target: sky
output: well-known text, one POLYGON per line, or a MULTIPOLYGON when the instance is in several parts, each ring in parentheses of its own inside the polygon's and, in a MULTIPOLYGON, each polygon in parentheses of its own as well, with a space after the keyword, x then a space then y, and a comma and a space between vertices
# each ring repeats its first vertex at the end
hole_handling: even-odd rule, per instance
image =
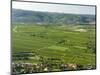
POLYGON ((17 9, 27 10, 36 11, 49 12, 53 12, 64 13, 77 14, 86 14, 95 15, 95 7, 93 6, 87 6, 73 5, 66 5, 68 4, 64 5, 58 4, 54 4, 40 3, 36 3, 22 2, 17 2, 13 1, 12 4, 12 8, 17 9))

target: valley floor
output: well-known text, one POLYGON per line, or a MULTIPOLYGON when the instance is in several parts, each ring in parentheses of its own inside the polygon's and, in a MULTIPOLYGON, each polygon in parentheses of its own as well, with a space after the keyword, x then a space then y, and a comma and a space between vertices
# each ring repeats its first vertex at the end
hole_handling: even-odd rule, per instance
POLYGON ((95 25, 37 25, 35 24, 31 25, 27 25, 16 24, 12 25, 12 57, 13 61, 12 63, 13 73, 31 73, 44 72, 61 71, 77 70, 88 69, 95 69, 96 63, 96 56, 95 39, 95 25))

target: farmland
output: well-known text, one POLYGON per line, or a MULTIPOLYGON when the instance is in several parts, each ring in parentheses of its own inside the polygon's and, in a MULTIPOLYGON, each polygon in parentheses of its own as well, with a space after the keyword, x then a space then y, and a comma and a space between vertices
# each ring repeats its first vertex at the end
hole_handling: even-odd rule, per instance
MULTIPOLYGON (((24 72, 27 73, 44 72, 59 71, 72 70, 89 69, 95 69, 96 61, 95 56, 96 51, 95 50, 95 25, 64 25, 66 24, 60 25, 48 25, 28 24, 22 24, 18 23, 20 24, 13 24, 12 27, 12 57, 13 55, 12 61, 14 64, 21 63, 21 64, 25 63, 29 63, 33 65, 35 64, 40 65, 41 63, 43 67, 41 68, 42 67, 38 67, 42 69, 40 70, 34 70, 31 72, 24 72), (77 65, 78 67, 79 68, 71 68, 70 70, 69 66, 66 70, 66 65, 68 66, 68 64, 73 64, 77 65), (62 65, 65 65, 63 68, 62 69, 62 65), (78 66, 82 66, 83 67, 80 67, 78 66)), ((25 73, 23 72, 18 72, 21 73, 25 73)))

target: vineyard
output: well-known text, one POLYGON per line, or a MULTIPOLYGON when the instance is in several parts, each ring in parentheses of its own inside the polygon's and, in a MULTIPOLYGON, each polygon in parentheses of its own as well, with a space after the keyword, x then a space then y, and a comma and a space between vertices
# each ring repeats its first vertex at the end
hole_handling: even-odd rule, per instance
POLYGON ((96 67, 95 55, 96 51, 95 44, 95 25, 68 25, 62 24, 64 25, 60 25, 54 24, 56 25, 52 25, 30 24, 13 24, 12 27, 12 65, 12 71, 14 74, 29 73, 46 72, 62 71, 77 70, 91 69, 95 69, 96 67))

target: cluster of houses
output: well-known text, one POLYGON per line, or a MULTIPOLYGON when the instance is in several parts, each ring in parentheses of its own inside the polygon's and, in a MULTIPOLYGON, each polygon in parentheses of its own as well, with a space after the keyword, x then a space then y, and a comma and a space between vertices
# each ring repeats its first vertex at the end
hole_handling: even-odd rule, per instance
POLYGON ((44 72, 50 72, 59 71, 63 71, 76 70, 80 70, 84 69, 82 70, 87 69, 92 69, 96 68, 92 65, 88 65, 87 67, 81 66, 83 65, 71 64, 60 64, 56 63, 52 64, 45 64, 41 63, 37 64, 29 63, 12 63, 12 73, 15 74, 25 74, 29 73, 29 74, 33 73, 44 72))
MULTIPOLYGON (((25 74, 30 73, 28 74, 32 73, 45 72, 63 71, 67 71, 72 70, 70 71, 74 70, 78 70, 91 69, 95 69, 95 65, 84 65, 86 66, 72 63, 66 63, 66 64, 61 60, 63 59, 57 58, 49 58, 41 56, 38 56, 39 59, 38 58, 39 62, 40 63, 33 63, 19 62, 13 62, 12 65, 12 72, 14 75, 17 74, 25 74)), ((34 59, 38 59, 34 56, 37 56, 36 53, 37 52, 22 52, 14 54, 14 57, 19 58, 21 58, 21 60, 24 60, 25 58, 29 58, 29 57, 33 56, 36 58, 34 59), (24 57, 24 59, 22 58, 24 57)))

